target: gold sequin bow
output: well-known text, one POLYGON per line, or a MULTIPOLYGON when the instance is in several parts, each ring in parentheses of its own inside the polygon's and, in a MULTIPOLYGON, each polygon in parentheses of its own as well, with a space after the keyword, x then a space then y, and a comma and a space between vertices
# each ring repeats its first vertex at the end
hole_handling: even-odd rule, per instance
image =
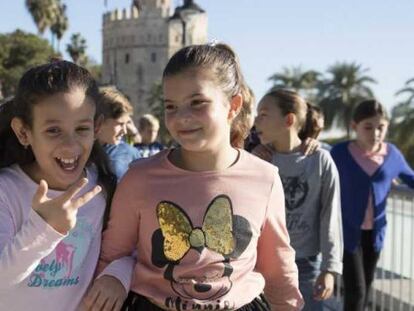
POLYGON ((226 196, 222 195, 216 197, 209 205, 205 214, 202 226, 201 228, 193 228, 191 221, 185 212, 178 206, 173 203, 164 201, 158 204, 157 209, 157 216, 164 240, 163 250, 167 259, 171 261, 177 261, 184 257, 190 248, 206 247, 214 251, 223 255, 228 255, 233 252, 235 245, 235 241, 232 231, 232 213, 231 200, 226 196))

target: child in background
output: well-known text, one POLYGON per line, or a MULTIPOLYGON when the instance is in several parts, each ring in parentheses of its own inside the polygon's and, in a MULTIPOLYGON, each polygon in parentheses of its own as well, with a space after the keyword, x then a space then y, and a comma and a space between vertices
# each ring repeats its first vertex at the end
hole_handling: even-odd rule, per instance
POLYGON ((119 181, 128 169, 130 163, 135 160, 141 157, 137 150, 122 140, 127 132, 127 125, 131 118, 130 118, 133 111, 132 107, 126 97, 116 89, 112 87, 104 87, 100 89, 100 109, 104 119, 97 134, 98 139, 109 158, 112 170, 119 181))
POLYGON ((343 261, 344 267, 343 277, 345 290, 344 305, 344 311, 361 311, 365 309, 369 295, 369 291, 374 277, 376 266, 384 241, 386 225, 386 201, 394 178, 399 178, 409 186, 414 188, 414 173, 407 163, 399 150, 393 145, 384 141, 389 123, 385 110, 377 100, 367 100, 360 103, 355 110, 353 115, 352 128, 356 134, 356 139, 352 141, 347 141, 334 146, 331 152, 333 158, 338 168, 341 185, 341 199, 345 248, 343 261))
POLYGON ((142 158, 146 158, 151 156, 159 152, 164 149, 164 146, 160 143, 156 141, 158 134, 160 128, 158 119, 154 116, 150 114, 144 114, 139 120, 139 124, 138 129, 141 136, 141 143, 136 144, 134 145, 138 150, 142 158))
POLYGON ((0 310, 76 310, 93 277, 98 259, 101 241, 101 234, 106 205, 110 202, 116 182, 107 165, 105 154, 95 140, 98 116, 95 109, 98 98, 98 87, 88 71, 70 62, 58 61, 29 69, 20 80, 15 98, 0 107, 0 299, 0 310))
POLYGON ((126 142, 131 145, 134 146, 134 145, 142 142, 142 139, 140 134, 134 123, 134 122, 131 117, 130 117, 126 125, 126 130, 127 132, 125 136, 125 142, 126 142))
POLYGON ((278 167, 284 189, 287 227, 292 245, 296 252, 296 261, 299 271, 299 286, 305 301, 305 310, 313 311, 322 310, 322 301, 328 299, 332 294, 334 286, 334 274, 342 274, 342 238, 339 187, 339 180, 337 170, 333 161, 328 152, 320 149, 309 155, 304 155, 301 151, 302 141, 298 135, 306 125, 307 104, 296 92, 280 89, 267 93, 259 103, 256 121, 256 129, 262 144, 271 144, 274 150, 271 162, 278 167), (318 258, 322 253, 322 263, 318 258))
MULTIPOLYGON (((148 159, 138 161, 128 172, 119 185, 115 194, 108 228, 104 234, 99 271, 114 259, 129 255, 135 248, 138 254, 130 294, 124 306, 125 310, 271 310, 300 310, 303 301, 298 289, 297 268, 294 261, 294 252, 290 245, 285 223, 284 195, 279 176, 275 167, 240 149, 233 148, 230 137, 245 137, 247 133, 232 133, 247 128, 245 119, 237 118, 242 108, 243 99, 241 95, 244 81, 236 55, 227 45, 220 44, 188 46, 178 51, 168 62, 163 75, 163 87, 166 126, 173 138, 179 143, 180 147, 163 151, 148 159)), ((112 306, 118 299, 109 288, 121 286, 110 284, 105 275, 96 280, 87 300, 89 307, 112 306)))
MULTIPOLYGON (((307 112, 305 125, 299 134, 299 138, 302 140, 307 140, 305 139, 311 138, 316 140, 321 132, 324 128, 324 116, 322 110, 317 106, 311 104, 307 101, 307 112)), ((331 151, 331 146, 324 142, 320 142, 322 148, 328 151, 331 151)))

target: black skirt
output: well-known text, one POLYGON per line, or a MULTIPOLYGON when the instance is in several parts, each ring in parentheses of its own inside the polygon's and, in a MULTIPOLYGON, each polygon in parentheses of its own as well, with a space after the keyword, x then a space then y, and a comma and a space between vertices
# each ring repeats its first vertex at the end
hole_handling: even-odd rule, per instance
MULTIPOLYGON (((134 292, 130 291, 128 296, 121 310, 124 311, 162 311, 164 310, 151 302, 145 297, 134 292)), ((236 310, 238 311, 271 311, 270 306, 263 294, 261 294, 248 304, 236 310)))

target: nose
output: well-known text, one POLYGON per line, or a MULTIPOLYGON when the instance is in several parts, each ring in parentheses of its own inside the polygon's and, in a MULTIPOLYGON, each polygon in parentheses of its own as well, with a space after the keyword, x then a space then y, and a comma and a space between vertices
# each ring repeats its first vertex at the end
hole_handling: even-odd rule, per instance
POLYGON ((81 145, 75 135, 72 135, 68 134, 63 137, 62 143, 61 145, 63 149, 72 155, 74 153, 79 153, 81 150, 81 145))
POLYGON ((181 107, 177 112, 177 119, 181 122, 185 123, 189 121, 191 118, 191 108, 189 107, 181 107))
POLYGON ((125 125, 122 125, 121 132, 124 136, 125 135, 127 134, 127 124, 123 124, 125 125))

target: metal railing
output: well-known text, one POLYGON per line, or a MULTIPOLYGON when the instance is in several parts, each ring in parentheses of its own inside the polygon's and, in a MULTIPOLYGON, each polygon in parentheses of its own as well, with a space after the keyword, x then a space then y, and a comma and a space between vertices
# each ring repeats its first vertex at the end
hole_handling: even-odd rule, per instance
POLYGON ((414 311, 414 192, 406 187, 401 186, 393 188, 388 199, 387 214, 387 220, 388 224, 384 247, 379 261, 375 280, 373 285, 371 301, 372 306, 371 310, 390 311, 414 311))
MULTIPOLYGON (((388 223, 384 246, 377 267, 376 276, 371 290, 368 311, 414 311, 414 191, 404 186, 397 186, 392 189, 389 196, 387 204, 387 221, 388 223)), ((339 276, 336 281, 337 286, 333 297, 326 304, 325 310, 342 310, 342 288, 341 279, 339 276)))

